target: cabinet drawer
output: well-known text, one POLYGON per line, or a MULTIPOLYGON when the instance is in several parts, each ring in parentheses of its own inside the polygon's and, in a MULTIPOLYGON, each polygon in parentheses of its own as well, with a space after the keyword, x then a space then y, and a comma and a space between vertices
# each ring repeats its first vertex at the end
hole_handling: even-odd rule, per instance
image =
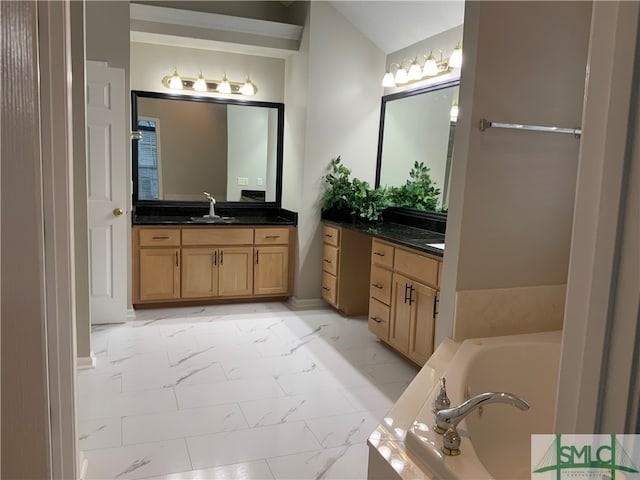
POLYGON ((139 240, 140 246, 180 246, 180 229, 139 229, 139 240))
POLYGON ((391 295, 392 275, 391 271, 372 265, 371 269, 370 284, 370 297, 374 298, 387 305, 390 305, 391 299, 391 295))
POLYGON ((439 262, 433 259, 414 253, 404 250, 396 249, 395 253, 394 268, 395 271, 403 274, 427 284, 436 286, 438 279, 438 266, 439 262))
POLYGON ((280 244, 289 244, 289 229, 285 228, 255 228, 255 245, 280 244))
POLYGON ((330 304, 335 307, 337 307, 337 281, 336 277, 331 274, 327 272, 323 272, 322 277, 322 298, 330 304))
POLYGON ((332 245, 337 247, 340 243, 340 231, 338 228, 326 225, 324 225, 323 232, 323 239, 324 243, 332 245))
POLYGON ((391 269, 393 265, 394 257, 394 247, 390 245, 386 244, 374 239, 372 242, 372 251, 371 256, 372 260, 372 264, 378 265, 384 267, 391 269))
POLYGON ((338 271, 339 251, 337 247, 325 244, 323 247, 323 271, 328 272, 336 276, 338 271))
POLYGON ((253 229, 243 228, 232 228, 222 227, 220 228, 188 228, 182 229, 182 245, 253 245, 253 229))
POLYGON ((368 329, 372 332, 379 338, 385 341, 389 340, 388 339, 390 312, 390 307, 372 298, 370 300, 369 306, 368 329))

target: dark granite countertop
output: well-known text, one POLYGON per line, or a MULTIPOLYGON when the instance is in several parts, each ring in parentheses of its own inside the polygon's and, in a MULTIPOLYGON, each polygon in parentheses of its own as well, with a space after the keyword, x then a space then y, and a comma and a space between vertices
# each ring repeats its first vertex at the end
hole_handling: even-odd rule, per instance
POLYGON ((171 215, 169 216, 147 215, 135 215, 133 218, 133 225, 217 225, 215 226, 238 225, 296 225, 296 220, 278 216, 224 216, 211 220, 206 219, 202 217, 180 216, 171 215))
POLYGON ((397 223, 391 222, 385 222, 377 224, 354 223, 329 220, 325 220, 328 224, 332 224, 367 234, 380 239, 385 240, 408 247, 434 255, 442 257, 444 253, 444 249, 433 247, 428 244, 445 244, 445 235, 441 233, 397 223))
POLYGON ((211 220, 204 217, 208 212, 208 206, 197 204, 185 204, 181 205, 165 206, 137 206, 132 219, 132 225, 210 225, 220 226, 263 225, 296 226, 298 213, 281 208, 253 207, 221 207, 216 209, 216 213, 220 216, 211 220))

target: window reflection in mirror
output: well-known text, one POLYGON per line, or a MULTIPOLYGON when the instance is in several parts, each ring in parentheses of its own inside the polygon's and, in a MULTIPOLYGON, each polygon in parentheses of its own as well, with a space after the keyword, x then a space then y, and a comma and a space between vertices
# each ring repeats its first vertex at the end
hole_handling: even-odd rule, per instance
POLYGON ((451 163, 456 122, 451 116, 452 105, 458 101, 458 81, 407 92, 401 92, 383 97, 382 102, 376 186, 399 186, 406 183, 410 171, 416 162, 423 162, 430 170, 430 176, 440 191, 438 210, 447 209, 450 186, 451 163))
POLYGON ((165 202, 188 201, 203 201, 203 191, 210 192, 218 202, 264 202, 279 203, 281 182, 283 105, 278 103, 224 100, 207 97, 190 97, 135 91, 132 95, 132 110, 134 114, 134 124, 142 139, 134 143, 134 201, 158 201, 165 202))

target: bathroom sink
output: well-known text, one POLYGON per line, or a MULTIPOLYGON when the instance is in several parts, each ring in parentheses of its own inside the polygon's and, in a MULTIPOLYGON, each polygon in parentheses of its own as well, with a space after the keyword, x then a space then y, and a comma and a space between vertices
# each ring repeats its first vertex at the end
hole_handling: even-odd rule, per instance
POLYGON ((218 224, 223 224, 234 223, 238 222, 237 217, 215 216, 217 217, 191 217, 191 221, 195 223, 218 224))

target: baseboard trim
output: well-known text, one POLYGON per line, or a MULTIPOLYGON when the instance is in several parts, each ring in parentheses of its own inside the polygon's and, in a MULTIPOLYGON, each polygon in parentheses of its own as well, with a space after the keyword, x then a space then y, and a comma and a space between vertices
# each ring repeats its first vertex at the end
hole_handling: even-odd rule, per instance
POLYGON ((84 370, 91 369, 95 368, 96 364, 96 358, 93 352, 91 352, 89 357, 78 357, 77 360, 77 369, 80 370, 84 370))
POLYGON ((289 298, 288 303, 291 308, 299 310, 306 309, 325 308, 329 308, 326 302, 320 298, 306 299, 300 299, 294 296, 289 298))

